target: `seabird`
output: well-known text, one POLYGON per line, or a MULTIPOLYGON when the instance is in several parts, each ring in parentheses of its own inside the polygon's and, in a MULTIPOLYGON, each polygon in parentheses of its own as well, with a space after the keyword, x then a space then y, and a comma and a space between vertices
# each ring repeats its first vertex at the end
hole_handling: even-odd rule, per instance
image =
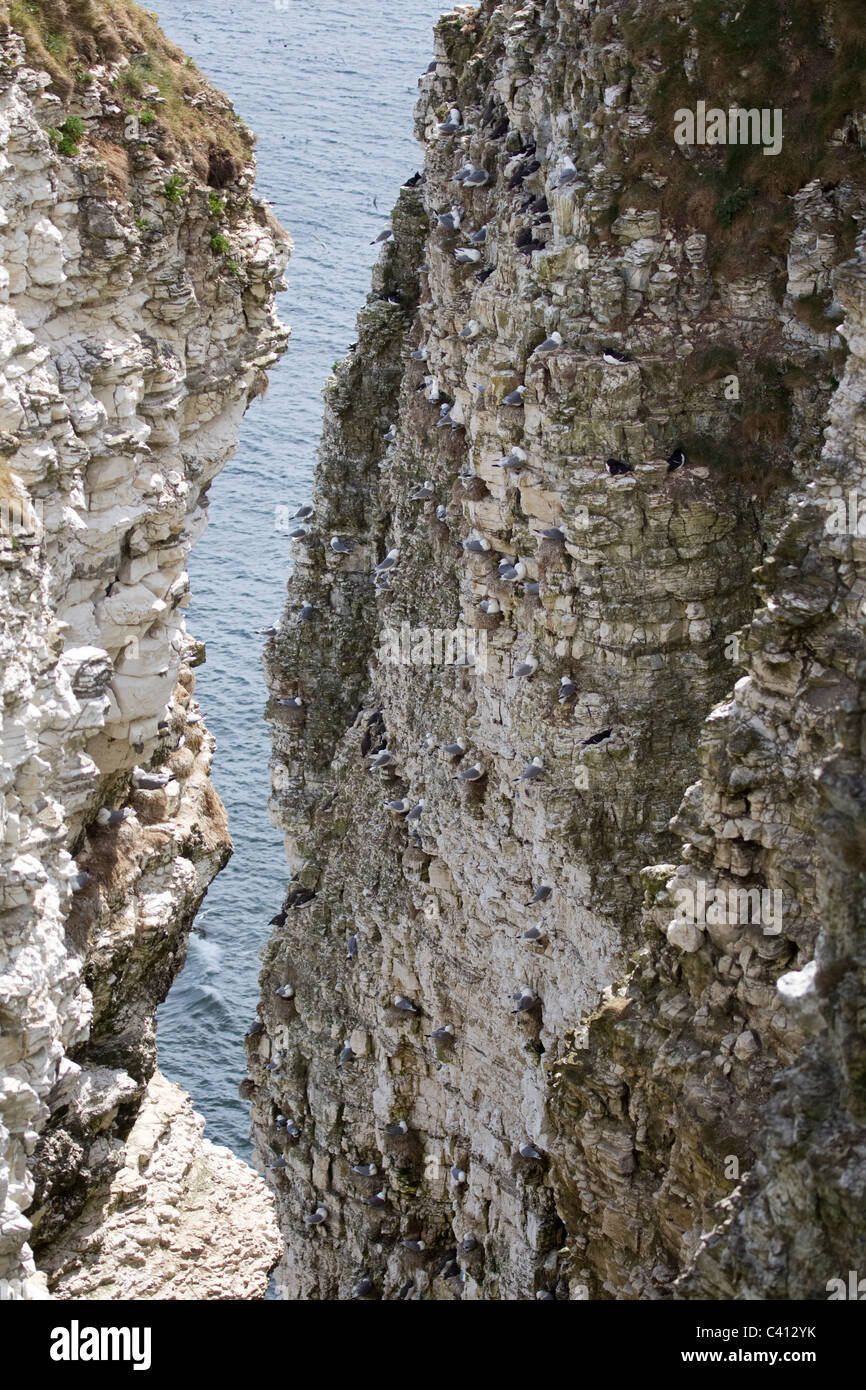
POLYGON ((409 358, 414 361, 419 361, 426 362, 428 354, 427 349, 423 347, 420 347, 412 352, 409 358))
POLYGON ((488 278, 493 275, 497 267, 495 266, 489 266, 475 273, 474 277, 477 283, 481 284, 485 283, 488 278))
POLYGON ((482 331, 481 326, 476 320, 471 319, 457 335, 461 340, 468 341, 478 336, 482 331))
POLYGON ((436 516, 438 521, 445 522, 447 518, 447 509, 444 503, 437 506, 436 516))
POLYGON ((460 184, 474 171, 474 166, 470 163, 462 166, 453 177, 452 181, 460 184))
POLYGON ((462 122, 461 113, 457 107, 453 107, 450 111, 446 121, 438 123, 438 133, 442 135, 454 133, 460 129, 462 122))
POLYGON ((513 446, 508 455, 501 460, 495 462, 493 466, 515 471, 521 470, 525 466, 528 461, 528 456, 526 452, 518 446, 513 446))
POLYGON ((602 353, 603 361, 610 365, 620 365, 625 364, 633 360, 629 355, 613 349, 605 349, 602 353))
POLYGON ((469 235, 467 239, 472 246, 479 246, 485 244, 488 232, 488 225, 484 224, 481 228, 469 235))
POLYGON ((376 1164, 358 1164, 353 1166, 351 1171, 358 1176, 366 1178, 370 1178, 376 1176, 378 1172, 376 1164))
POLYGON ((542 342, 536 350, 537 352, 546 353, 550 353, 555 351, 562 347, 563 343, 563 339, 558 331, 555 331, 542 342))
POLYGON ((482 187, 486 185, 490 182, 490 176, 486 169, 480 168, 475 168, 462 182, 463 188, 472 187, 482 187))
POLYGON ((351 960, 356 959, 358 952, 358 938, 357 934, 353 934, 348 937, 347 942, 346 959, 351 960))
POLYGON ((422 1252, 425 1248, 424 1240, 407 1238, 402 1240, 401 1245, 408 1250, 415 1252, 422 1252))
POLYGON ((482 253, 478 249, 471 247, 466 248, 460 248, 455 251, 455 258, 458 264, 463 265, 476 264, 480 262, 482 253))
POLYGON ((420 750, 422 754, 435 750, 436 746, 432 733, 428 733, 423 740, 420 750))
POLYGON ((393 1007, 399 1011, 408 1013, 417 1014, 419 1011, 416 1005, 412 1003, 409 999, 403 996, 396 996, 393 1001, 393 1007))
POLYGON ((540 592, 540 584, 537 580, 524 584, 523 594, 527 596, 537 596, 540 592))
POLYGON ((503 405, 519 407, 523 405, 523 400, 527 387, 521 384, 503 398, 503 405))
POLYGON ((544 938, 546 934, 544 930, 536 924, 521 934, 520 941, 536 942, 544 938))
POLYGON ((521 1013, 530 1011, 536 1004, 536 996, 532 990, 525 986, 522 989, 511 996, 516 1005, 512 1013, 521 1013))
POLYGON ((375 573, 380 574, 392 569, 397 565, 400 557, 400 552, 399 548, 391 548, 384 558, 375 568, 375 573))
POLYGON ((463 547, 467 552, 475 554, 481 554, 490 550, 490 544, 485 538, 471 537, 463 543, 463 547))
POLYGON ((668 473, 675 471, 685 463, 685 453, 681 447, 677 447, 667 459, 668 467, 668 473))
POLYGON ((479 603, 479 608, 487 615, 495 615, 501 612, 501 606, 498 600, 494 598, 486 598, 479 603))
POLYGON ((530 653, 526 657, 515 669, 514 675, 519 678, 528 677, 532 675, 538 667, 539 663, 534 654, 530 653))
POLYGON ((405 815, 411 807, 411 803, 407 798, 390 800, 384 803, 386 809, 394 815, 405 815))
POLYGON ((72 893, 78 893, 88 886, 90 879, 90 875, 83 871, 69 878, 69 886, 72 893))
POLYGON ((576 683, 568 677, 564 676, 561 679, 558 697, 560 704, 570 700, 578 694, 576 683))
POLYGON ((454 206, 450 211, 443 214, 438 214, 438 220, 439 226, 445 230, 453 233, 459 230, 461 223, 461 210, 454 206))
POLYGON ((410 501, 424 501, 429 500, 435 495, 432 481, 426 479, 423 484, 417 488, 410 495, 410 501))
POLYGON ((301 526, 297 527, 288 533, 290 539, 295 540, 303 539, 312 533, 310 527, 302 524, 301 526))
POLYGON ((440 406, 440 415, 437 424, 437 428, 449 425, 455 424, 451 419, 451 415, 452 403, 446 402, 440 406))
POLYGON ((338 1065, 341 1067, 352 1061, 357 1057, 350 1045, 346 1042, 339 1055, 338 1065))
POLYGON ((308 1226, 316 1226, 322 1224, 327 1218, 327 1209, 323 1206, 318 1206, 314 1212, 304 1217, 304 1223, 308 1226))
POLYGON ((551 895, 553 890, 551 886, 541 883, 535 890, 532 896, 524 906, 535 905, 548 899, 551 895))
POLYGON ((456 776, 457 779, 467 782, 476 782, 481 780, 486 776, 486 772, 481 765, 477 764, 462 770, 456 776))
POLYGON ((289 519, 293 521, 296 520, 306 520, 313 516, 314 512, 313 505, 305 504, 298 507, 289 519))
POLYGON ((455 1030, 453 1025, 449 1024, 435 1029, 430 1037, 436 1042, 442 1044, 453 1044, 455 1040, 455 1030))
POLYGON ((461 1248, 465 1253, 469 1253, 478 1248, 478 1242, 476 1238, 470 1235, 464 1237, 461 1243, 461 1248))
POLYGON ((389 766, 394 760, 394 755, 386 749, 374 756, 368 769, 369 772, 389 766))
POLYGON ((582 746, 586 746, 598 744, 607 739, 612 734, 612 729, 608 728, 584 740, 582 746))
POLYGON ((566 534, 560 527, 552 527, 543 530, 539 533, 544 540, 554 543, 562 544, 566 542, 567 538, 566 534))
POLYGON ((528 1142, 520 1148, 519 1152, 521 1157, 527 1160, 540 1160, 542 1156, 539 1150, 532 1144, 528 1142))
POLYGON ((290 708, 299 709, 303 708, 303 701, 301 697, 298 696, 294 697, 281 697, 276 700, 277 705, 286 708, 290 708))
POLYGON ((275 990, 275 994, 279 997, 286 1000, 292 1000, 295 996, 295 989, 293 985, 288 983, 275 990))
POLYGON ((577 170, 570 156, 566 156, 565 164, 555 186, 558 189, 568 186, 576 180, 577 176, 577 170))
POLYGON ((280 1171, 285 1170, 288 1166, 286 1158, 279 1158, 272 1162, 268 1166, 271 1171, 280 1171))
POLYGON ((309 603, 304 603, 296 616, 299 623, 305 623, 311 621, 314 614, 314 610, 313 605, 309 603))
POLYGON ((353 1298, 360 1299, 366 1297, 375 1290, 372 1280, 368 1277, 364 1275, 354 1287, 352 1291, 353 1298))
POLYGON ((330 547, 333 552, 337 554, 349 554, 352 550, 352 546, 345 541, 340 537, 335 535, 330 538, 330 547))
POLYGON ((384 1208, 387 1204, 387 1194, 385 1189, 382 1190, 366 1199, 366 1205, 373 1208, 379 1209, 384 1208))
POLYGON ((297 1140, 300 1136, 300 1129, 293 1121, 287 1121, 285 1127, 287 1135, 291 1138, 297 1140))
POLYGON ((392 422, 387 431, 383 432, 383 438, 386 443, 390 444, 395 442, 397 436, 396 431, 396 427, 392 422))
POLYGON ((113 810, 106 807, 102 807, 97 814, 97 821, 100 826, 118 826, 134 816, 134 812, 131 808, 127 807, 121 809, 113 810))
POLYGON ((630 464, 619 459, 613 458, 608 458, 606 465, 611 476, 624 475, 634 470, 630 464))
POLYGON ((405 1137, 408 1133, 408 1125, 404 1120, 400 1120, 384 1127, 384 1133, 390 1137, 405 1137))
MULTIPOLYGON (((279 630, 278 625, 269 625, 269 626, 258 630, 258 634, 270 638, 276 636, 279 630)), ((188 722, 193 722, 192 717, 188 722)), ((198 719, 196 722, 200 722, 198 719)))
POLYGON ((466 749, 466 744, 462 737, 458 737, 454 742, 442 746, 442 750, 449 756, 453 758, 458 758, 464 756, 466 749))
POLYGON ((518 781, 532 781, 536 780, 543 774, 544 768, 542 759, 536 755, 519 776, 518 781))
POLYGON ((406 819, 411 822, 420 820, 426 806, 426 800, 422 798, 409 812, 406 819))
POLYGON ((393 234, 390 226, 384 229, 370 244, 374 245, 382 243, 390 239, 393 234))
POLYGON ((467 1179, 467 1172, 455 1164, 450 1167, 450 1178, 455 1185, 461 1185, 465 1183, 467 1179))

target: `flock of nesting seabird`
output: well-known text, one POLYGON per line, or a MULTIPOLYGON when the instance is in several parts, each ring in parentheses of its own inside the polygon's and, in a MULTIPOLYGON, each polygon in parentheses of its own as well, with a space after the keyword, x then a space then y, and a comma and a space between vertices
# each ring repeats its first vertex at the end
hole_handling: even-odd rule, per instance
MULTIPOLYGON (((446 239, 460 236, 463 244, 453 249, 456 264, 480 267, 488 242, 489 224, 470 230, 465 227, 465 206, 458 203, 435 216, 435 226, 446 239)), ((515 238, 515 248, 529 257, 544 245, 535 237, 535 228, 551 221, 547 198, 543 195, 527 199, 522 208, 534 221, 515 238)), ((427 371, 418 388, 439 411, 437 428, 462 428, 462 422, 453 416, 453 402, 443 399, 437 378, 427 371)), ((509 190, 517 189, 541 168, 533 142, 522 142, 508 181, 509 190)), ((384 808, 392 815, 413 824, 413 844, 421 844, 417 826, 427 806, 406 796, 385 801, 384 808)), ((498 580, 523 584, 525 594, 538 594, 538 582, 526 582, 527 564, 518 556, 515 562, 504 558, 497 567, 498 580)), ((421 747, 423 754, 438 750, 456 764, 464 761, 469 748, 462 736, 440 745, 428 734, 421 747)), ((489 170, 468 163, 453 178, 462 190, 483 189, 493 181, 489 170)), ((313 902, 316 892, 294 882, 284 908, 271 925, 284 926, 288 912, 313 902)), ((385 590, 400 561, 400 549, 394 546, 372 572, 377 591, 385 590)), ((314 507, 304 504, 293 514, 292 540, 305 541, 313 535, 314 507)), ((492 466, 516 475, 530 464, 527 450, 516 444, 492 466)), ((540 1001, 532 988, 524 984, 511 996, 512 1014, 527 1015, 537 1011, 540 1001)), ((495 142, 509 132, 508 118, 496 119, 497 104, 492 100, 481 120, 495 142)), ((474 760, 451 774, 455 781, 467 784, 482 782, 488 773, 482 760, 474 760)), ((396 761, 393 752, 386 747, 368 754, 368 773, 387 772, 396 761)), ((467 555, 481 556, 492 550, 491 541, 475 529, 461 544, 467 555)), ((438 136, 446 138, 464 131, 461 111, 455 106, 438 126, 438 136)), ((440 1024, 428 1035, 439 1049, 456 1047, 454 1024, 440 1024)), ((579 174, 571 156, 567 156, 553 187, 558 191, 576 183, 579 174)), ((530 785, 544 776, 544 760, 536 755, 514 781, 530 785)), ((566 347, 561 332, 553 330, 534 351, 548 357, 566 347)), ((522 381, 502 398, 501 405, 515 411, 524 407, 527 388, 522 381)), ((410 493, 410 502, 434 502, 437 487, 427 478, 410 493)), ((415 1016, 424 1012, 411 998, 395 995, 391 1006, 398 1015, 415 1016)), ((381 1127, 385 1136, 398 1143, 410 1134, 408 1123, 401 1118, 381 1127)), ((573 678, 563 675, 556 698, 561 705, 575 700, 579 691, 573 678)), ((563 527, 551 526, 536 532, 543 542, 563 546, 569 538, 563 527)), ((355 545, 346 537, 335 533, 328 542, 335 557, 351 556, 355 545)), ((482 337, 482 325, 471 317, 455 336, 465 344, 482 337)), ((530 679, 540 664, 531 652, 518 663, 513 674, 519 679, 530 679)), ((633 361, 627 353, 605 347, 601 354, 605 364, 617 369, 633 361)), ((547 941, 546 927, 537 923, 521 933, 519 940, 533 945, 547 941)), ((553 892, 551 884, 538 883, 524 907, 545 904, 553 892)), ((630 461, 612 457, 605 461, 612 478, 634 472, 630 461)), ((301 1135, 297 1123, 279 1113, 275 1126, 295 1142, 301 1135)), ((376 1164, 359 1162, 350 1169, 357 1179, 371 1180, 379 1177, 376 1164)), ((320 1204, 303 1217, 306 1227, 322 1225, 328 1218, 327 1206, 320 1204)), ((337 1052, 337 1067, 346 1068, 358 1059, 348 1039, 337 1052)), ((519 1147, 519 1157, 528 1162, 541 1162, 543 1153, 529 1140, 519 1147)), ((382 1210, 390 1203, 386 1186, 366 1198, 366 1206, 382 1210)), ((685 451, 678 445, 666 459, 669 474, 685 465, 685 451)), ((365 1275, 357 1282, 352 1295, 361 1299, 374 1292, 372 1281, 365 1275)), ((346 940, 346 961, 357 960, 360 936, 353 932, 346 940)), ((467 1171, 454 1162, 448 1172, 454 1187, 467 1183, 467 1171)), ((455 1251, 439 1272, 450 1278, 460 1274, 455 1251)), ((488 616, 502 611, 497 598, 484 598, 479 607, 488 616)), ((410 353, 412 362, 428 364, 430 346, 419 346, 410 353)), ((419 1253, 425 1249, 424 1240, 408 1237, 400 1242, 407 1251, 419 1253)), ((298 624, 312 621, 315 609, 308 601, 296 613, 298 624)), ((470 467, 458 476, 467 489, 476 485, 477 473, 470 467)), ((397 442, 397 426, 391 423, 382 438, 389 447, 397 442)), ((611 728, 586 738, 585 745, 597 744, 611 736, 611 728)), ((288 983, 274 991, 283 1000, 293 999, 295 989, 288 983)), ((389 224, 372 244, 391 242, 394 234, 389 224)), ((463 1238, 461 1249, 468 1253, 479 1246, 472 1235, 463 1238)), ((279 1158, 269 1165, 273 1172, 285 1171, 286 1159, 279 1158)), ((447 508, 440 502, 436 510, 437 521, 447 521, 447 508)), ((475 273, 480 284, 496 267, 488 266, 475 273)), ((280 704, 302 707, 300 697, 279 700, 280 704)), ((412 1285, 407 1283, 398 1295, 404 1298, 412 1285)), ((475 387, 482 400, 487 387, 475 387)), ((270 1070, 280 1071, 280 1064, 270 1063, 270 1070)), ((264 629, 272 637, 278 629, 264 629)), ((420 174, 408 182, 417 185, 420 174)), ((544 1291, 538 1297, 554 1297, 544 1291)))

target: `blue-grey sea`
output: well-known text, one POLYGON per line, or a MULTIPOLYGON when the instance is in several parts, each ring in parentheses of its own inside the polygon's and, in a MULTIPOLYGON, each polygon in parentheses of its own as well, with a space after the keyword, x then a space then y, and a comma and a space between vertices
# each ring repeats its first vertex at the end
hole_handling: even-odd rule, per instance
POLYGON ((343 357, 354 338, 354 319, 369 289, 370 269, 379 249, 370 244, 385 225, 400 186, 420 165, 421 154, 412 133, 418 78, 432 58, 432 25, 447 6, 439 0, 235 0, 234 5, 203 0, 164 0, 157 9, 164 30, 230 98, 258 138, 258 187, 295 240, 287 293, 280 297, 280 316, 293 327, 288 353, 272 374, 269 393, 247 413, 237 453, 211 489, 209 528, 192 555, 189 630, 207 643, 207 663, 198 673, 197 695, 218 745, 213 777, 228 811, 236 854, 210 889, 190 944, 188 963, 159 1012, 158 1041, 161 1068, 191 1094, 212 1140, 249 1156, 248 1112, 236 1089, 245 1072, 243 1033, 255 1016, 261 950, 284 895, 287 872, 281 837, 267 819, 269 742, 263 715, 265 696, 257 631, 278 619, 289 574, 290 541, 275 530, 275 508, 309 500, 322 411, 321 390, 334 362, 343 357))

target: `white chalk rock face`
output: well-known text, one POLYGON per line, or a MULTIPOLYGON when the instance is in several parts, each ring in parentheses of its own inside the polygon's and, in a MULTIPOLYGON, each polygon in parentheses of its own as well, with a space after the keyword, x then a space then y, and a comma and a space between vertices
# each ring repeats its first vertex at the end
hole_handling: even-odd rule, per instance
MULTIPOLYGON (((210 880, 231 853, 224 812, 207 777, 214 747, 194 705, 193 641, 184 628, 189 550, 206 522, 206 488, 235 448, 240 418, 287 342, 273 306, 289 250, 288 239, 252 191, 254 168, 249 142, 224 99, 205 85, 206 118, 226 149, 192 144, 178 128, 170 167, 161 125, 129 141, 114 114, 111 67, 62 102, 47 89, 48 77, 28 68, 22 41, 12 32, 4 38, 0 82, 0 637, 0 1298, 41 1297, 61 1266, 49 1254, 127 1161, 121 1135, 139 1105, 155 1063, 154 1012, 184 960, 188 927, 210 880), (214 192, 224 204, 224 229, 237 270, 211 248, 214 192), (76 151, 54 146, 48 132, 72 116, 84 124, 76 151), (114 822, 97 819, 104 806, 134 813, 114 822), (166 185, 176 175, 184 191, 177 201, 166 198, 166 185), (138 786, 131 773, 138 764, 152 780, 138 786)), ((183 1291, 190 1262, 162 1270, 175 1296, 259 1297, 273 1258, 273 1229, 261 1180, 233 1160, 209 1158, 209 1183, 229 1200, 247 1182, 249 1221, 268 1233, 245 1256, 239 1237, 220 1294, 218 1272, 183 1291)), ((122 1248, 107 1240, 89 1271, 99 1284, 122 1248)), ((202 1153, 196 1123, 186 1123, 185 1153, 202 1153)), ((182 1240, 185 1205, 180 1189, 173 1193, 182 1240)), ((162 42, 153 22, 139 15, 153 44, 162 42)), ((148 1296, 160 1296, 158 1274, 148 1296)))

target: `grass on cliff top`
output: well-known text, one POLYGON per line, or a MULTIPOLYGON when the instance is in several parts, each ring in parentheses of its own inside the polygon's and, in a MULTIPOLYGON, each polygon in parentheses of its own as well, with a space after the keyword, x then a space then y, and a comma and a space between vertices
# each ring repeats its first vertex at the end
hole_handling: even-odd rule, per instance
POLYGON ((619 11, 620 31, 635 61, 653 63, 661 73, 651 105, 657 133, 651 149, 644 146, 628 173, 636 180, 648 167, 669 177, 661 198, 664 214, 683 218, 710 234, 717 252, 729 250, 740 267, 785 248, 791 213, 788 198, 813 177, 832 185, 847 177, 863 179, 866 163, 856 140, 830 147, 827 142, 852 114, 866 109, 866 60, 862 0, 742 0, 738 7, 725 0, 694 0, 681 20, 682 8, 641 0, 629 0, 619 11), (688 159, 673 141, 674 113, 679 107, 693 110, 700 99, 710 107, 780 108, 783 113, 783 148, 777 156, 765 156, 759 146, 741 145, 691 148, 688 159), (687 78, 684 61, 688 52, 698 55, 692 81, 687 78))
POLYGON ((30 64, 50 74, 52 89, 64 100, 88 88, 91 68, 128 59, 116 82, 117 103, 136 115, 144 114, 146 124, 154 119, 182 146, 209 146, 221 150, 240 165, 248 163, 252 147, 251 136, 220 93, 209 84, 191 60, 161 32, 156 15, 127 0, 0 0, 0 25, 23 36, 30 64), (162 99, 152 118, 143 93, 148 86, 158 88, 162 99), (185 98, 204 91, 208 101, 200 108, 192 107, 185 98))

